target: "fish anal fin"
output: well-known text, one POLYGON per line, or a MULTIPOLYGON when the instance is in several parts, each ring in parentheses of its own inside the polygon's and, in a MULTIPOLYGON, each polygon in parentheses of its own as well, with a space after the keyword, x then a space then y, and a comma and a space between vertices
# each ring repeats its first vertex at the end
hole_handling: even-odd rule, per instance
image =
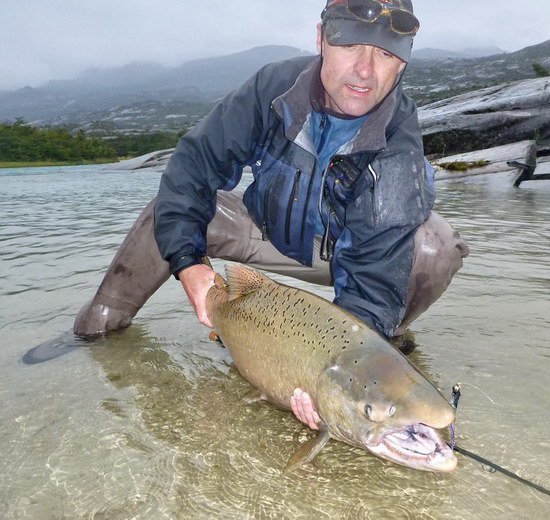
POLYGON ((328 441, 330 437, 328 430, 320 431, 317 436, 312 438, 306 442, 296 450, 290 458, 283 471, 284 475, 292 472, 300 466, 309 462, 318 454, 328 441))
POLYGON ((220 347, 225 348, 225 346, 222 341, 219 335, 216 331, 212 330, 209 334, 208 336, 208 340, 217 342, 220 347))
POLYGON ((240 264, 233 264, 225 266, 228 291, 230 300, 246 295, 259 289, 267 284, 273 284, 275 283, 266 276, 257 271, 240 264))

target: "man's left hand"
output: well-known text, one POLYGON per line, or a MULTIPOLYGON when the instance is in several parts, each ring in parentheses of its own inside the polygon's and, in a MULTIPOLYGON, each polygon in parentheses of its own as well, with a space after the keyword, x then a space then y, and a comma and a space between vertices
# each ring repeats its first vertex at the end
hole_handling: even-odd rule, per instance
POLYGON ((314 430, 319 430, 319 425, 321 420, 316 410, 312 400, 309 394, 298 388, 296 388, 290 398, 291 407, 293 412, 298 419, 299 420, 314 430))

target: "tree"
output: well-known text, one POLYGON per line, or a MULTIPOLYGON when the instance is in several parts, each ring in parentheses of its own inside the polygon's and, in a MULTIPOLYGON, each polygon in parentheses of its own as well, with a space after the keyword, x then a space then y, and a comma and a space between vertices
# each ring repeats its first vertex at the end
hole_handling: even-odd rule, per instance
POLYGON ((103 160, 113 160, 117 157, 114 148, 104 140, 97 138, 89 138, 82 132, 78 132, 75 137, 69 133, 67 129, 59 127, 49 128, 36 128, 29 125, 19 118, 14 124, 0 124, 0 161, 12 162, 61 161, 77 162, 103 160))
POLYGON ((536 75, 536 77, 546 77, 550 75, 549 71, 541 64, 539 63, 534 63, 533 62, 532 67, 536 75))

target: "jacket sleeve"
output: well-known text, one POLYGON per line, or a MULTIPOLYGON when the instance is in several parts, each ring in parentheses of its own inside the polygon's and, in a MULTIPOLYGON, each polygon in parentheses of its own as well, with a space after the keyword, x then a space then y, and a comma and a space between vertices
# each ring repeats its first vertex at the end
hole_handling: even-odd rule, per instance
POLYGON ((244 165, 251 163, 262 126, 262 108, 257 93, 260 74, 256 74, 253 78, 223 100, 196 126, 181 138, 162 176, 155 207, 155 237, 161 256, 170 263, 170 271, 175 275, 182 269, 199 262, 200 257, 206 254, 206 227, 215 214, 216 190, 220 189, 231 190, 239 182, 244 165))
POLYGON ((391 337, 403 318, 410 275, 414 257, 414 236, 417 228, 428 218, 435 200, 435 190, 426 167, 416 109, 388 139, 386 149, 377 156, 370 166, 368 185, 346 209, 346 220, 344 230, 336 243, 333 267, 335 282, 335 303, 350 311, 387 337, 391 337))

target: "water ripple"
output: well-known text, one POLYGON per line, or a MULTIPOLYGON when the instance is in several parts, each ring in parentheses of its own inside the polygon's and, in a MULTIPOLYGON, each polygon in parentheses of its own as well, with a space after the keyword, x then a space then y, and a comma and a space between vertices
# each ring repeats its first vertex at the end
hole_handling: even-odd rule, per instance
MULTIPOLYGON (((156 194, 159 174, 147 172, 116 172, 94 167, 42 169, 0 173, 4 189, 0 199, 5 217, 0 224, 0 328, 2 332, 0 400, 3 404, 0 434, 3 444, 0 478, 0 517, 10 519, 233 519, 412 519, 471 518, 482 519, 548 518, 549 498, 459 455, 459 470, 447 476, 416 472, 382 461, 360 449, 331 441, 313 462, 286 476, 281 473, 290 455, 313 434, 287 413, 264 403, 245 405, 242 398, 251 387, 237 374, 226 351, 208 340, 206 329, 198 325, 177 284, 166 284, 150 301, 127 330, 87 344, 47 363, 24 367, 19 359, 33 345, 66 337, 78 308, 92 296, 122 239, 145 204, 156 194)), ((543 184, 518 190, 499 177, 439 184, 438 210, 458 228, 471 247, 471 254, 444 297, 413 325, 420 345, 412 360, 446 392, 457 380, 464 385, 457 423, 460 445, 549 488, 547 424, 550 405, 546 384, 550 363, 550 347, 548 343, 550 248, 550 190, 543 184)), ((329 298, 329 289, 314 289, 329 298)))

